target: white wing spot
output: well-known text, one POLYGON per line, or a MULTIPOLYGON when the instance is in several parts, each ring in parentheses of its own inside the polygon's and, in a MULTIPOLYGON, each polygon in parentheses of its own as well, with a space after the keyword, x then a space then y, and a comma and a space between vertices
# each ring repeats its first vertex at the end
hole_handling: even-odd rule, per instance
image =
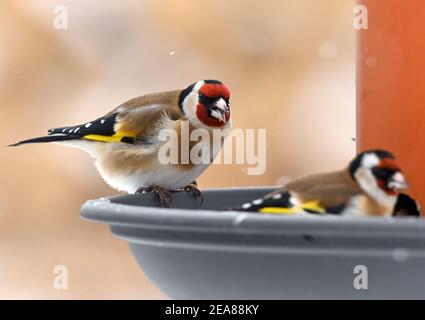
POLYGON ((246 203, 242 205, 243 210, 244 209, 248 209, 252 207, 253 206, 249 203, 246 203))
POLYGON ((75 129, 74 133, 75 133, 81 128, 79 127, 75 129))
POLYGON ((299 200, 293 196, 291 196, 289 200, 289 202, 290 202, 292 206, 299 206, 301 204, 299 200))
POLYGON ((263 203, 263 200, 261 199, 256 199, 258 200, 254 200, 252 203, 255 205, 259 205, 263 203))
POLYGON ((88 128, 92 125, 92 123, 89 123, 85 124, 85 127, 88 128))
POLYGON ((277 200, 282 198, 282 194, 280 193, 273 195, 272 199, 273 199, 277 200))
POLYGON ((62 132, 66 132, 66 129, 63 129, 62 132))
POLYGON ((105 123, 105 119, 103 119, 99 122, 102 124, 104 124, 105 123))

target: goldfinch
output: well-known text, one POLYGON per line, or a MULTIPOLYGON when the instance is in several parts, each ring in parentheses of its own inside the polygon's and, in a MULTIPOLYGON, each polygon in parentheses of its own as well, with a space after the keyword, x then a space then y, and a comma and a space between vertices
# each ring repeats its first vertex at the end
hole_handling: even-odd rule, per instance
MULTIPOLYGON (((175 190, 182 189, 194 192, 196 196, 201 196, 195 181, 207 168, 219 151, 211 147, 211 141, 205 142, 212 151, 210 163, 195 164, 189 157, 187 162, 164 164, 159 160, 159 150, 166 142, 167 129, 178 133, 178 145, 184 143, 181 133, 182 126, 188 124, 189 134, 196 129, 202 129, 210 133, 215 129, 231 129, 230 96, 230 91, 222 82, 215 80, 201 80, 189 86, 185 89, 144 95, 125 102, 104 116, 97 119, 80 125, 56 128, 48 130, 48 135, 19 142, 10 146, 16 146, 31 143, 55 142, 65 145, 79 148, 91 154, 96 160, 95 164, 101 176, 112 188, 129 193, 152 192, 156 193, 162 206, 169 206, 172 199, 170 192, 175 190)), ((189 145, 188 150, 189 155, 195 143, 186 141, 189 145)), ((184 156, 181 151, 179 159, 184 156)))
POLYGON ((356 158, 351 161, 347 168, 339 171, 309 176, 292 181, 276 191, 264 197, 242 205, 235 210, 275 214, 297 214, 301 213, 353 215, 376 216, 389 216, 393 215, 400 190, 408 188, 408 184, 399 167, 393 155, 389 152, 381 150, 371 150, 359 154, 356 158))

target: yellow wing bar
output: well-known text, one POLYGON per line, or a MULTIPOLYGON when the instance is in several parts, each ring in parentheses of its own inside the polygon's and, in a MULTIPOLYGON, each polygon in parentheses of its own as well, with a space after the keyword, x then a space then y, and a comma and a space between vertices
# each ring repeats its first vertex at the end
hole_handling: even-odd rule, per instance
POLYGON ((309 210, 320 213, 324 213, 327 211, 322 207, 320 206, 318 201, 310 201, 300 204, 300 205, 289 208, 281 207, 265 207, 260 209, 259 211, 260 213, 277 214, 282 214, 293 215, 301 213, 305 213, 305 210, 309 210))
POLYGON ((122 138, 126 137, 133 138, 134 138, 138 135, 134 132, 126 132, 120 131, 111 136, 100 135, 94 134, 90 134, 83 136, 84 139, 96 141, 105 142, 121 142, 122 138))

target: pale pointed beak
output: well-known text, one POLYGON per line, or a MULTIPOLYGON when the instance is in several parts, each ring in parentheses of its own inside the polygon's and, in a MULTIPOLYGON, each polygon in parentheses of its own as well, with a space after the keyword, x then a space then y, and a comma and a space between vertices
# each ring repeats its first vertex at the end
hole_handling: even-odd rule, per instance
POLYGON ((222 98, 221 98, 215 102, 214 106, 218 109, 224 112, 224 113, 227 112, 228 108, 226 101, 222 98))
POLYGON ((226 102, 223 98, 220 98, 220 99, 216 101, 211 109, 211 116, 225 123, 227 122, 227 118, 226 116, 229 111, 229 108, 226 102))
POLYGON ((409 188, 409 184, 404 176, 401 172, 396 172, 390 179, 388 183, 388 188, 395 191, 401 190, 409 188))

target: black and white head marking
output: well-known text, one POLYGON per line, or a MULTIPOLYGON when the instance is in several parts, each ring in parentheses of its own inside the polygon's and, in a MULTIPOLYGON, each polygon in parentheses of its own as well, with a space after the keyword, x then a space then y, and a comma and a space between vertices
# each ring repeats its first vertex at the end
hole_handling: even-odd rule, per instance
POLYGON ((179 99, 179 106, 182 111, 188 120, 198 128, 210 129, 212 127, 230 127, 230 120, 229 92, 222 82, 215 80, 201 80, 182 90, 179 99))
POLYGON ((362 190, 378 203, 385 206, 394 206, 396 200, 397 190, 407 187, 407 184, 403 176, 396 165, 385 166, 385 163, 392 164, 396 163, 394 155, 389 152, 382 150, 370 150, 360 154, 349 164, 349 172, 351 176, 357 183, 362 190))

